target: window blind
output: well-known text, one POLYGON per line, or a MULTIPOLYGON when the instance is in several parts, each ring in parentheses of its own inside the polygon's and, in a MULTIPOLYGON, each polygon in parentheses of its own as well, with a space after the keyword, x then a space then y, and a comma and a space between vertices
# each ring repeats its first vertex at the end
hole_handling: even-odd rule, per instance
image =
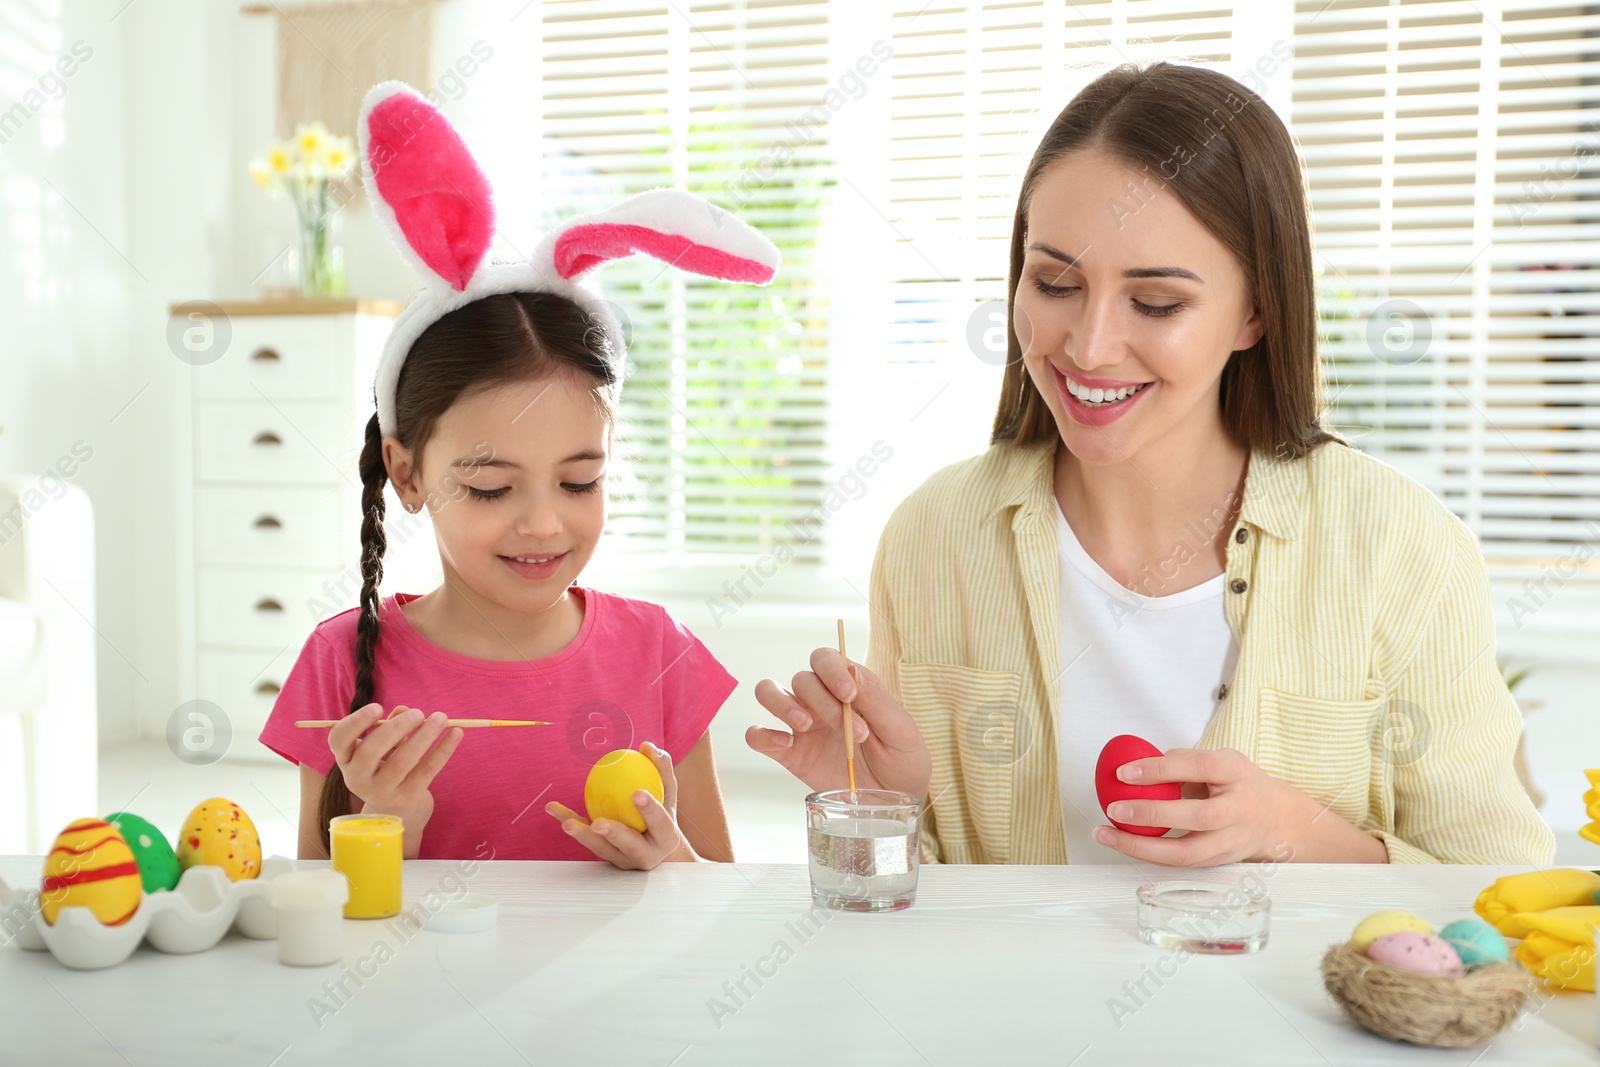
POLYGON ((1435 491, 1477 534, 1494 577, 1515 579, 1559 565, 1565 579, 1596 582, 1600 539, 1600 358, 1595 234, 1600 87, 1600 16, 1593 7, 1539 3, 1385 3, 1375 0, 1297 3, 1291 127, 1302 146, 1310 185, 1320 266, 1325 358, 1333 419, 1364 449, 1409 472, 1435 491))
POLYGON ((827 0, 620 3, 615 0, 547 0, 541 6, 541 91, 544 185, 549 203, 591 211, 648 188, 674 185, 703 196, 761 230, 778 246, 785 260, 774 283, 764 289, 709 282, 643 259, 606 267, 602 288, 623 312, 630 353, 622 402, 619 482, 614 488, 607 536, 624 548, 673 559, 752 555, 781 540, 798 559, 819 559, 826 539, 820 502, 825 491, 828 368, 825 356, 829 309, 812 266, 818 231, 836 181, 822 99, 829 88, 827 0))
MULTIPOLYGON (((897 468, 873 492, 900 496, 922 478, 930 448, 965 456, 979 449, 1000 379, 974 379, 970 319, 987 301, 1003 299, 1010 221, 1020 175, 1044 127, 1075 91, 1112 63, 1163 58, 1233 72, 1260 50, 1249 5, 1167 0, 900 3, 886 16, 892 46, 883 155, 839 161, 825 124, 806 119, 829 89, 829 39, 838 55, 864 51, 837 2, 616 3, 611 0, 544 0, 540 74, 547 200, 589 211, 651 185, 676 184, 706 195, 762 228, 784 249, 785 266, 769 291, 702 284, 645 262, 608 268, 604 287, 628 313, 633 336, 624 415, 631 475, 614 509, 613 533, 646 550, 674 555, 757 552, 811 514, 828 486, 825 456, 855 370, 826 358, 830 308, 811 266, 818 235, 838 195, 864 198, 873 227, 850 237, 860 256, 882 264, 887 344, 862 358, 893 373, 869 379, 898 391, 941 398, 897 468)), ((1296 0, 1287 122, 1301 147, 1313 208, 1329 419, 1364 448, 1419 478, 1474 528, 1496 577, 1536 573, 1600 541, 1600 352, 1595 342, 1595 217, 1600 14, 1572 4, 1296 0)), ((871 405, 847 404, 851 420, 871 405)))

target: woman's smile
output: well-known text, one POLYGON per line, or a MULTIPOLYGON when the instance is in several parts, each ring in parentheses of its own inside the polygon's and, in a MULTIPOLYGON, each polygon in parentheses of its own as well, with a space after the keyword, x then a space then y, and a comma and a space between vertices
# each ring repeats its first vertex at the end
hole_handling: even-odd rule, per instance
POLYGON ((1092 378, 1078 374, 1069 374, 1051 364, 1051 371, 1064 406, 1069 414, 1079 422, 1093 426, 1105 426, 1118 420, 1134 408, 1156 383, 1152 381, 1125 381, 1110 379, 1092 378))

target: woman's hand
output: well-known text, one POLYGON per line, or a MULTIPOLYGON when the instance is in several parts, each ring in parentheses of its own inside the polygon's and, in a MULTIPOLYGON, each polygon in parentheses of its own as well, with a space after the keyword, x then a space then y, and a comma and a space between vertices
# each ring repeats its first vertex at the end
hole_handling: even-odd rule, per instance
POLYGON ((1294 787, 1271 776, 1237 750, 1173 749, 1161 756, 1130 761, 1117 770, 1121 781, 1143 784, 1178 782, 1185 784, 1182 800, 1125 800, 1112 803, 1108 814, 1121 823, 1170 827, 1190 832, 1178 838, 1146 837, 1103 826, 1096 830, 1096 840, 1132 858, 1172 866, 1210 866, 1239 861, 1388 862, 1384 842, 1352 826, 1338 814, 1294 787))
POLYGON ((642 833, 621 822, 604 818, 590 822, 560 803, 552 802, 546 805, 546 812, 561 821, 564 830, 599 857, 624 870, 651 870, 664 861, 696 862, 700 860, 678 826, 676 816, 678 786, 671 757, 652 743, 646 742, 639 748, 655 765, 663 781, 663 801, 658 801, 646 790, 637 790, 632 798, 646 822, 646 831, 642 833))
POLYGON ((396 706, 386 719, 379 704, 372 703, 343 718, 329 730, 329 745, 351 793, 365 803, 361 812, 397 815, 404 821, 404 856, 416 858, 423 830, 434 808, 429 785, 459 744, 463 731, 459 728, 446 728, 447 716, 440 711, 427 716, 419 709, 396 706))
POLYGON ((793 733, 753 726, 746 731, 747 745, 775 760, 814 791, 849 788, 842 702, 852 702, 857 754, 857 787, 896 790, 927 798, 931 774, 931 755, 913 720, 873 672, 854 662, 847 668, 837 650, 825 647, 816 649, 810 657, 811 670, 796 674, 788 691, 769 678, 759 682, 755 691, 758 700, 772 715, 791 726, 793 733))

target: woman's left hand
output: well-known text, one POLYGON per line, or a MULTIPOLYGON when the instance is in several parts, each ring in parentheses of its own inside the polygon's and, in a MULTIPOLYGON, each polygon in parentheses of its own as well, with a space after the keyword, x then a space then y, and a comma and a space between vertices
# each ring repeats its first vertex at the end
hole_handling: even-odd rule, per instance
POLYGON ((1142 784, 1184 782, 1183 800, 1125 800, 1112 803, 1109 816, 1125 824, 1168 827, 1190 831, 1180 838, 1146 837, 1103 826, 1096 830, 1096 840, 1134 859, 1173 866, 1210 866, 1233 862, 1295 859, 1317 861, 1302 853, 1309 844, 1323 862, 1343 860, 1385 862, 1386 847, 1298 789, 1269 775, 1236 749, 1173 749, 1160 756, 1130 761, 1117 771, 1121 781, 1142 784))
POLYGON ((616 820, 601 818, 592 823, 560 803, 550 802, 545 811, 562 822, 563 829, 599 857, 621 869, 650 870, 665 861, 696 862, 700 859, 680 830, 676 822, 677 784, 670 755, 648 741, 640 749, 653 763, 661 775, 664 795, 661 802, 644 790, 636 791, 633 798, 647 825, 644 833, 616 820))

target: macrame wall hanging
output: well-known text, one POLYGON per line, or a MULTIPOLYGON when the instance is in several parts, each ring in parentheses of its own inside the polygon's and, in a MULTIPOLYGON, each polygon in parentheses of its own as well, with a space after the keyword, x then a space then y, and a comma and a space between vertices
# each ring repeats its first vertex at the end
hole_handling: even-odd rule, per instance
POLYGON ((363 94, 375 83, 399 79, 413 85, 431 85, 432 0, 346 0, 342 2, 283 3, 247 6, 245 12, 272 14, 276 23, 275 135, 286 139, 300 122, 322 121, 333 135, 354 136, 363 94))

